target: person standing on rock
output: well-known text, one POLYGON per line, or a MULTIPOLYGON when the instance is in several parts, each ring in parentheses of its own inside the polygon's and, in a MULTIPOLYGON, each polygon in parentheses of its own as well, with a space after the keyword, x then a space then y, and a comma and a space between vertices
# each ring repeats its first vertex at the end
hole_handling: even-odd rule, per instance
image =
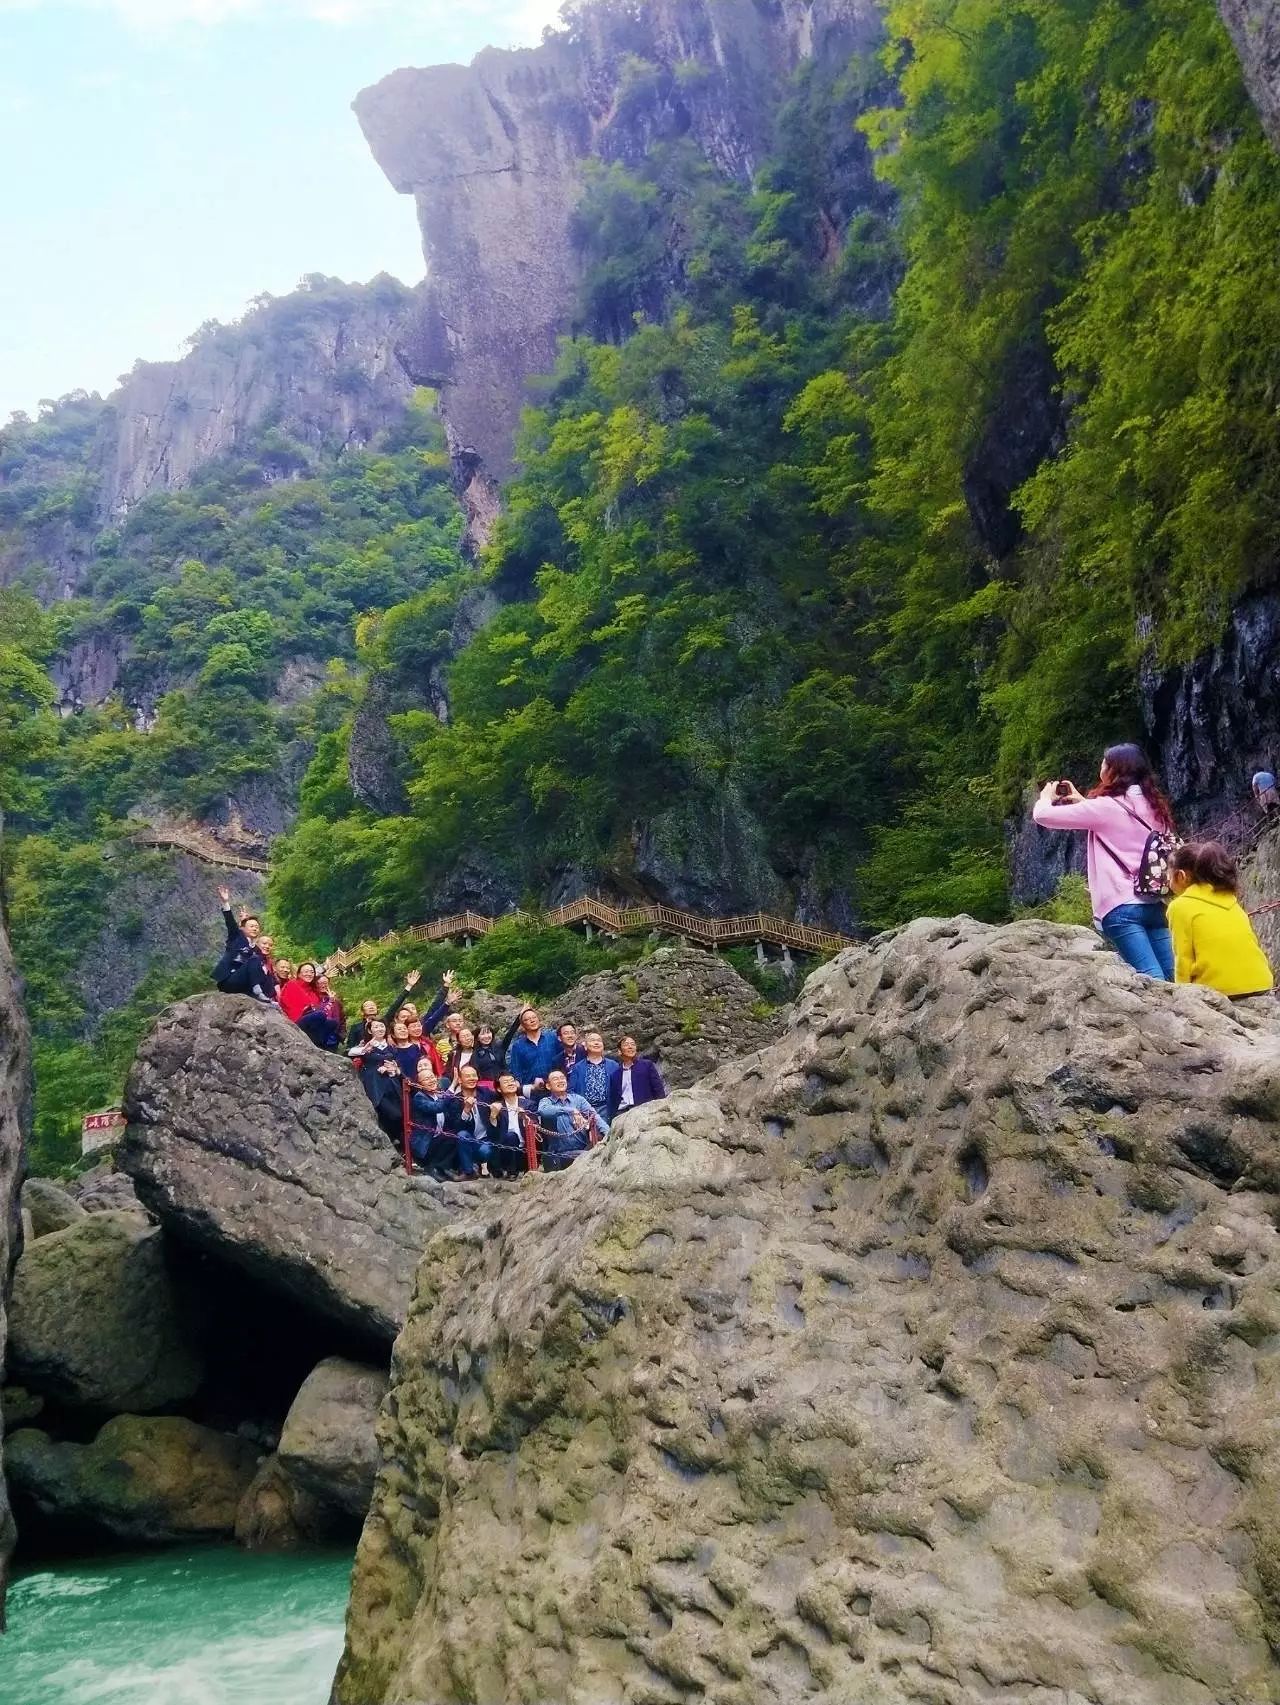
POLYGON ((1237 864, 1225 847, 1216 841, 1175 848, 1170 862, 1173 897, 1168 909, 1175 954, 1176 981, 1211 988, 1233 1000, 1247 1000, 1271 995, 1275 977, 1238 897, 1239 875, 1237 864))
MULTIPOLYGON (((443 1074, 443 1064, 434 1040, 425 1033, 421 1019, 415 1018, 407 1022, 407 1031, 410 1043, 417 1047, 422 1058, 428 1062, 434 1075, 438 1078, 443 1074)), ((415 1073, 419 1062, 416 1059, 413 1063, 415 1073)))
POLYGON ((322 997, 317 988, 318 967, 312 962, 301 962, 294 977, 283 983, 279 991, 279 1005, 286 1016, 306 1034, 314 1044, 323 1047, 326 1028, 322 997))
POLYGON ((315 978, 315 990, 319 1000, 318 1010, 322 1016, 322 1026, 319 1030, 320 1044, 326 1051, 335 1052, 341 1043, 345 1022, 345 1015, 341 999, 332 989, 328 975, 321 971, 315 978))
POLYGON ((554 1065, 570 1076, 578 1063, 586 1058, 586 1048, 578 1039, 578 1035, 575 1025, 570 1022, 565 1022, 557 1027, 556 1036, 559 1046, 559 1053, 554 1065))
POLYGON ((567 1082, 569 1090, 586 1100, 607 1129, 609 1121, 609 1106, 617 1083, 621 1076, 621 1067, 617 1061, 605 1055, 603 1036, 599 1031, 590 1030, 584 1033, 583 1041, 584 1055, 568 1074, 567 1082))
POLYGON ((238 924, 232 911, 230 890, 224 885, 218 890, 226 931, 226 947, 213 972, 214 985, 222 992, 249 995, 265 1003, 275 999, 276 985, 266 958, 260 947, 261 925, 257 917, 246 913, 238 924))
POLYGON ((351 1026, 347 1034, 346 1044, 348 1053, 369 1040, 371 1032, 371 1025, 376 1020, 380 1020, 380 1012, 377 1002, 371 999, 365 999, 361 1004, 359 1017, 351 1026))
POLYGON ((458 1166, 464 1178, 472 1179, 478 1176, 480 1168, 490 1160, 492 1151, 485 1105, 478 1090, 478 1076, 473 1065, 461 1067, 457 1090, 445 1097, 444 1128, 457 1142, 458 1166))
POLYGON ((480 1024, 475 1031, 476 1043, 472 1062, 476 1067, 482 1085, 496 1086, 505 1064, 505 1055, 496 1040, 494 1028, 487 1024, 480 1024))
POLYGON ((612 1084, 608 1115, 611 1122, 620 1112, 667 1096, 667 1088, 655 1062, 639 1054, 635 1038, 628 1035, 620 1038, 618 1059, 619 1071, 612 1084))
POLYGON ((512 1039, 512 1032, 508 1032, 507 1063, 520 1082, 524 1094, 530 1096, 548 1084, 548 1074, 557 1069, 561 1045, 554 1033, 543 1029, 537 1009, 531 1006, 522 1009, 516 1021, 520 1033, 512 1039))
POLYGON ((1173 810, 1143 750, 1132 743, 1109 747, 1101 762, 1098 783, 1086 798, 1067 780, 1046 783, 1036 802, 1032 819, 1041 827, 1087 833, 1087 879, 1096 924, 1124 960, 1136 970, 1154 979, 1174 981, 1174 956, 1165 903, 1168 893, 1168 860, 1174 832, 1173 810))

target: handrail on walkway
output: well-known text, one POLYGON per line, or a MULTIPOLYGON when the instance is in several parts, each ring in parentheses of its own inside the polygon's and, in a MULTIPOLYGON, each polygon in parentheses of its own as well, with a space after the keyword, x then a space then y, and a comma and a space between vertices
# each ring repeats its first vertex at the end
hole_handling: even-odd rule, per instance
POLYGON ((266 874, 269 867, 266 860, 227 848, 213 838, 196 830, 186 830, 176 827, 160 828, 148 827, 139 830, 131 837, 137 845, 159 848, 169 848, 182 851, 202 861, 219 867, 266 874))
MULTIPOLYGON (((723 919, 708 918, 662 905, 647 905, 619 909, 585 896, 547 912, 546 921, 563 928, 585 923, 615 936, 643 928, 657 928, 709 947, 742 944, 766 943, 806 953, 831 953, 854 944, 849 936, 757 912, 723 919)), ((532 913, 515 911, 499 919, 468 911, 385 934, 375 942, 364 941, 328 957, 329 972, 341 975, 362 963, 371 950, 404 941, 439 941, 485 935, 499 923, 514 919, 532 920, 532 913)))

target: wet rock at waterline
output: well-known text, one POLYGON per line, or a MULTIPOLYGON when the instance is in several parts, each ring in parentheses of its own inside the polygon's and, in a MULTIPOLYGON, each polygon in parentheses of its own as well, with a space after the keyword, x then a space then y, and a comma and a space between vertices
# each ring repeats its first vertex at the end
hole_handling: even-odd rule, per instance
POLYGON ((431 1234, 477 1194, 475 1185, 419 1187, 405 1175, 399 1157, 378 1125, 359 1081, 346 1058, 320 1051, 276 1009, 214 993, 181 1002, 166 1012, 138 1051, 124 1103, 130 1123, 119 1157, 145 1205, 173 1237, 233 1262, 270 1292, 282 1293, 361 1338, 389 1343, 403 1318, 419 1253, 431 1234))
POLYGON ((171 1278, 162 1232, 135 1213, 107 1212, 89 1215, 29 1243, 15 1270, 10 1312, 9 1372, 12 1378, 63 1404, 117 1412, 157 1410, 193 1397, 204 1373, 193 1319, 171 1278))
POLYGON ((337 1357, 323 1359, 304 1383, 287 1416, 278 1449, 280 1463, 295 1484, 337 1514, 362 1522, 370 1504, 377 1465, 375 1426, 379 1407, 387 1393, 388 1377, 386 1371, 337 1357))
POLYGON ((9 1442, 7 1464, 24 1542, 102 1536, 137 1543, 165 1542, 182 1538, 229 1536, 235 1529, 237 1510, 258 1466, 259 1449, 248 1440, 213 1430, 178 1416, 148 1417, 121 1415, 108 1422, 90 1444, 56 1442, 39 1429, 16 1430, 9 1442))
POLYGON ((786 1037, 695 1088, 624 1117, 609 1144, 564 1174, 495 1200, 483 1224, 444 1232, 427 1248, 379 1425, 383 1463, 357 1563, 338 1702, 534 1699, 758 1705, 814 1697, 878 1705, 1255 1705, 1280 1698, 1280 1583, 1275 1516, 1280 1463, 1275 1346, 1280 1325, 1280 1024, 1199 991, 1141 982, 1087 932, 1034 923, 995 928, 928 921, 837 959, 811 977, 786 1037))

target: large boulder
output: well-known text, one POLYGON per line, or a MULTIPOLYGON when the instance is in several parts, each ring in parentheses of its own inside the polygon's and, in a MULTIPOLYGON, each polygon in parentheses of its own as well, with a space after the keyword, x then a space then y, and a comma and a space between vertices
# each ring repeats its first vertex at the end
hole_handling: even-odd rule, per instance
MULTIPOLYGON (((30 1127, 31 1089, 29 1035, 3 918, 0 910, 0 1379, 4 1373, 6 1338, 5 1298, 11 1266, 19 1247, 18 1187, 23 1163, 25 1133, 30 1127)), ((3 1475, 0 1471, 0 1624, 3 1618, 8 1562, 15 1536, 3 1475)))
POLYGON ((1196 989, 1143 982, 1087 932, 1035 922, 997 928, 930 921, 842 955, 811 977, 787 1035, 774 1047, 621 1122, 613 1140, 571 1169, 494 1202, 486 1225, 442 1233, 426 1252, 378 1427, 383 1463, 357 1560, 337 1701, 553 1699, 564 1702, 863 1700, 880 1705, 1255 1705, 1280 1698, 1280 1553, 1275 1524, 1280 1481, 1280 1022, 1196 989))
POLYGON ((363 1522, 371 1500, 378 1459, 375 1432, 378 1410, 388 1391, 388 1375, 384 1370, 332 1356, 320 1362, 302 1386, 286 1418, 278 1449, 279 1462, 296 1486, 339 1515, 363 1522))
POLYGON ((119 1412, 156 1410, 192 1397, 201 1383, 203 1367, 194 1339, 196 1327, 170 1276, 162 1232, 134 1213, 106 1212, 82 1217, 65 1228, 35 1240, 27 1247, 15 1271, 11 1307, 10 1374, 27 1386, 62 1403, 119 1412))
POLYGON ((86 1210, 70 1193, 50 1180, 38 1176, 27 1180, 22 1191, 21 1208, 30 1218, 32 1238, 39 1238, 64 1229, 86 1217, 86 1210))
POLYGON ((133 1180, 115 1168, 114 1162, 101 1164, 82 1174, 68 1186, 69 1192, 77 1203, 89 1214, 115 1210, 143 1212, 133 1180))
POLYGON ((121 1415, 108 1422, 90 1444, 58 1443, 36 1428, 17 1431, 10 1438, 7 1464, 25 1535, 30 1526, 32 1540, 100 1534, 131 1542, 148 1543, 229 1535, 234 1531, 238 1506, 255 1473, 259 1455, 256 1445, 238 1436, 220 1433, 178 1416, 148 1417, 121 1415))
POLYGON ((778 1037, 784 1021, 726 960, 709 951, 681 945, 664 945, 646 958, 582 978, 560 999, 545 1004, 556 1019, 572 1020, 580 1028, 600 1028, 611 1054, 622 1034, 634 1035, 641 1051, 658 1059, 669 1086, 687 1087, 729 1058, 753 1052, 778 1037))
POLYGON ((402 1322, 418 1257, 429 1236, 477 1194, 477 1186, 425 1187, 407 1177, 347 1060, 316 1048, 279 1011, 243 998, 216 994, 189 999, 167 1010, 138 1051, 126 1090, 125 1109, 129 1123, 119 1162, 134 1180, 141 1200, 173 1236, 233 1261, 252 1277, 363 1337, 389 1343, 402 1322))

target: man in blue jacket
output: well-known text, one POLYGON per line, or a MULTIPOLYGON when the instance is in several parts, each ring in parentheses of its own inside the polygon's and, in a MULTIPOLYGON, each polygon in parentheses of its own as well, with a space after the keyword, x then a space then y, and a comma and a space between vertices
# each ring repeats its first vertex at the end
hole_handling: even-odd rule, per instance
POLYGON ((540 1017, 535 1007, 526 1007, 519 1015, 520 1034, 511 1041, 507 1050, 507 1066, 518 1079, 523 1095, 530 1096, 545 1086, 548 1075, 559 1063, 561 1049, 557 1036, 542 1027, 540 1017))
POLYGON ((558 1170, 572 1163, 573 1159, 591 1146, 592 1130, 601 1138, 608 1135, 608 1125, 583 1097, 569 1091, 566 1077, 562 1070, 554 1069, 549 1073, 545 1094, 536 1102, 536 1114, 543 1137, 543 1165, 548 1170, 558 1170))
POLYGON ((652 1060, 639 1055, 636 1040, 630 1036, 623 1036, 619 1042, 618 1071, 611 1081, 608 1114, 611 1121, 628 1108, 666 1097, 668 1092, 657 1065, 652 1060))

